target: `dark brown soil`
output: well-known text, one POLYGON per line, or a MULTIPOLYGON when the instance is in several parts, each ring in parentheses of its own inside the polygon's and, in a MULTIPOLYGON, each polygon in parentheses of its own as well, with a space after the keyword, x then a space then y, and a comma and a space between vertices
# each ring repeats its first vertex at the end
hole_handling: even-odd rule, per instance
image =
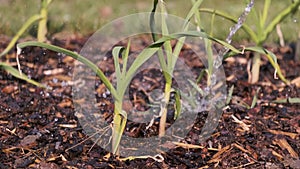
MULTIPOLYGON (((274 79, 274 70, 269 62, 264 57, 261 69, 260 82, 254 85, 248 84, 247 63, 252 56, 250 53, 225 60, 224 65, 228 89, 234 84, 232 100, 225 109, 214 134, 205 143, 199 143, 198 137, 207 115, 205 112, 200 113, 193 128, 185 139, 173 149, 163 154, 164 162, 158 162, 150 158, 122 161, 98 146, 88 139, 82 143, 88 136, 84 132, 74 112, 74 103, 72 99, 72 84, 67 83, 72 80, 72 73, 75 61, 70 57, 36 47, 37 48, 26 48, 20 60, 22 71, 33 79, 51 86, 52 90, 41 89, 15 78, 1 69, 0 72, 0 168, 148 168, 280 168, 300 168, 300 104, 287 103, 272 103, 273 100, 300 97, 300 80, 290 85, 285 85, 279 80, 274 79), (259 87, 257 105, 253 108, 247 108, 251 103, 259 87), (50 73, 45 70, 55 70, 50 73)), ((278 47, 274 46, 269 49, 277 54, 279 63, 286 78, 292 81, 300 76, 300 63, 293 60, 295 50, 291 47, 278 47)), ((51 43, 74 51, 79 52, 88 37, 75 36, 62 40, 52 39, 51 43)), ((100 110, 108 115, 106 121, 112 121, 111 115, 113 111, 111 96, 109 95, 103 99, 104 85, 99 83, 96 87, 98 101, 100 110)), ((157 134, 157 129, 154 125, 150 131, 144 132, 145 124, 139 125, 129 122, 125 133, 133 137, 137 137, 157 134)), ((131 85, 130 94, 135 95, 135 99, 133 104, 141 110, 146 109, 147 96, 147 88, 142 92, 137 92, 133 90, 139 86, 131 85)), ((160 79, 151 79, 151 72, 143 72, 136 79, 148 76, 144 82, 152 85, 163 84, 160 79)), ((15 53, 12 52, 0 60, 16 66, 15 53)), ((106 65, 99 65, 107 69, 107 75, 111 74, 114 70, 112 63, 108 60, 106 65)), ((0 52, 8 44, 9 39, 1 35, 0 44, 0 52)), ((146 39, 132 48, 140 48, 147 44, 146 39)), ((182 54, 188 58, 189 54, 187 49, 182 54)))

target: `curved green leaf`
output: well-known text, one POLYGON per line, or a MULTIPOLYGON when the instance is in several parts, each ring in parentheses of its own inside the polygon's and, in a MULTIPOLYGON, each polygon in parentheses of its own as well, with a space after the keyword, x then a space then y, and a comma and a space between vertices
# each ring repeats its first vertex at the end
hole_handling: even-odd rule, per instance
MULTIPOLYGON (((209 14, 214 14, 230 21, 236 24, 237 22, 238 24, 238 19, 237 19, 233 16, 223 12, 217 10, 205 8, 203 8, 199 9, 200 12, 211 13, 209 14)), ((241 28, 246 32, 255 43, 258 43, 258 38, 256 34, 248 25, 244 23, 241 28)))
POLYGON ((209 39, 218 43, 233 51, 237 53, 241 53, 240 51, 231 45, 226 42, 215 38, 203 32, 195 31, 187 31, 185 32, 181 32, 172 34, 165 36, 164 36, 151 45, 150 46, 151 48, 161 46, 165 41, 169 41, 175 39, 177 39, 183 37, 200 37, 209 39))
POLYGON ((116 99, 118 99, 118 96, 115 89, 111 83, 104 74, 98 67, 98 66, 93 63, 89 60, 82 56, 76 53, 60 47, 44 43, 32 41, 28 41, 30 42, 25 42, 17 44, 17 48, 21 49, 25 47, 34 46, 45 48, 59 53, 63 53, 83 63, 92 69, 102 81, 111 93, 115 98, 116 99))
POLYGON ((124 47, 118 46, 117 46, 113 48, 112 53, 114 61, 115 72, 116 72, 117 83, 118 85, 121 80, 121 73, 122 75, 119 62, 119 57, 122 52, 124 49, 124 47))
POLYGON ((300 104, 300 98, 293 98, 289 97, 285 99, 278 99, 271 102, 275 103, 285 103, 296 104, 300 104))
POLYGON ((16 69, 8 64, 3 62, 0 62, 0 67, 12 75, 17 78, 25 81, 32 84, 37 86, 39 87, 46 88, 46 86, 40 83, 28 78, 27 76, 22 73, 20 75, 20 72, 16 69))
POLYGON ((281 71, 279 64, 277 62, 277 58, 275 54, 268 50, 261 47, 256 46, 254 47, 247 47, 242 49, 242 52, 236 53, 233 51, 232 51, 225 55, 224 59, 225 59, 232 56, 242 53, 245 51, 250 51, 259 53, 265 55, 268 59, 271 64, 275 70, 274 77, 277 73, 279 77, 284 83, 289 84, 289 82, 284 76, 281 71))
POLYGON ((0 57, 1 57, 8 53, 14 46, 17 41, 28 28, 35 22, 43 18, 41 17, 43 16, 37 15, 33 15, 35 16, 30 17, 24 24, 21 28, 13 38, 6 48, 5 49, 0 55, 0 57))
POLYGON ((264 32, 264 36, 263 39, 264 39, 268 38, 269 34, 274 30, 277 24, 278 24, 288 16, 296 10, 298 10, 298 8, 300 5, 300 0, 294 0, 294 3, 292 4, 288 7, 282 11, 277 15, 276 16, 267 27, 264 32))

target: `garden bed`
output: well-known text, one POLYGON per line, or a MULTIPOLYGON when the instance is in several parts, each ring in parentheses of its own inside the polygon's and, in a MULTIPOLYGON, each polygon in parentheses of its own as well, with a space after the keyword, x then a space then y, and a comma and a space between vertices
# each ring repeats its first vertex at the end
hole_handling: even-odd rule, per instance
MULTIPOLYGON (((122 161, 95 144, 85 134, 80 123, 75 115, 74 104, 79 104, 72 101, 72 86, 77 84, 71 80, 75 60, 70 57, 36 47, 25 49, 20 60, 22 71, 33 79, 51 86, 52 90, 42 89, 15 78, 0 69, 0 145, 1 149, 0 156, 0 168, 133 168, 238 168, 299 168, 300 164, 299 156, 300 152, 300 105, 289 103, 273 103, 274 100, 300 97, 300 87, 299 82, 289 86, 274 78, 274 70, 270 63, 263 59, 259 83, 251 86, 248 82, 247 63, 252 56, 250 53, 228 59, 223 62, 226 75, 228 89, 234 84, 233 96, 230 103, 225 108, 216 130, 212 136, 203 143, 199 143, 198 137, 207 115, 205 112, 199 112, 196 122, 186 138, 175 148, 162 154, 164 161, 158 162, 150 158, 146 159, 139 159, 122 161), (259 87, 257 105, 253 108, 247 108, 251 103, 259 87)), ((267 48, 276 54, 281 68, 287 79, 293 80, 300 76, 300 62, 294 62, 295 49, 289 46, 280 48, 275 45, 267 48)), ((50 43, 79 53, 88 37, 73 36, 65 39, 53 39, 50 43)), ((101 111, 106 112, 109 119, 113 111, 113 105, 109 96, 103 99, 103 86, 100 85, 96 87, 98 93, 97 98, 101 111)), ((136 130, 125 130, 126 134, 135 137, 140 136, 145 126, 139 126, 129 123, 130 127, 136 130)), ((3 57, 2 61, 17 65, 14 52, 3 57)), ((147 43, 143 37, 140 41, 131 48, 144 48, 147 43)), ((108 60, 105 66, 107 74, 113 72, 113 63, 108 60)), ((2 36, 0 40, 1 51, 5 48, 9 40, 2 36)), ((191 58, 187 50, 183 50, 181 54, 188 62, 191 58)))

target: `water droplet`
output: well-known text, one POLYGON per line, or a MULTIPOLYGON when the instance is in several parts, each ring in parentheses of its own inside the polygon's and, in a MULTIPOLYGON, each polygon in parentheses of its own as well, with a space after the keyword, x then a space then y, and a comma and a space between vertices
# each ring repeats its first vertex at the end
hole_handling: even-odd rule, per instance
POLYGON ((203 97, 207 96, 210 92, 210 88, 209 87, 205 87, 203 91, 204 92, 204 96, 203 97))
POLYGON ((52 87, 47 85, 44 86, 46 86, 46 90, 52 90, 52 87))
POLYGON ((295 17, 293 20, 294 23, 297 23, 297 19, 295 17))
POLYGON ((215 74, 212 74, 210 80, 211 78, 211 86, 214 86, 216 83, 217 79, 215 74))
POLYGON ((222 64, 222 59, 221 59, 223 56, 218 55, 217 58, 215 58, 213 65, 213 66, 215 70, 219 69, 219 68, 222 64))
POLYGON ((61 84, 62 87, 64 87, 68 85, 69 84, 65 81, 64 80, 61 84))
POLYGON ((56 78, 54 78, 52 79, 53 83, 57 83, 58 81, 58 79, 56 78))

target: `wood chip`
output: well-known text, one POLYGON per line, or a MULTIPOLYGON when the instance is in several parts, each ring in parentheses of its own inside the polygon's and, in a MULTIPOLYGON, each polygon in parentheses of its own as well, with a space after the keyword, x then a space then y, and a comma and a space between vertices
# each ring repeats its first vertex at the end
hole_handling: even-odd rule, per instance
POLYGON ((233 145, 237 148, 246 153, 251 154, 251 152, 250 152, 241 146, 235 143, 233 145))
POLYGON ((71 100, 65 100, 58 104, 59 107, 64 108, 72 106, 72 104, 71 100))
POLYGON ((58 69, 46 70, 43 72, 45 76, 46 75, 56 75, 60 73, 63 73, 64 71, 64 69, 62 68, 56 68, 58 69))
POLYGON ((65 56, 63 60, 62 60, 64 63, 73 62, 75 59, 70 56, 66 56, 66 58, 65 56))
POLYGON ((5 86, 1 91, 3 93, 10 94, 14 92, 14 91, 18 89, 18 87, 13 85, 7 85, 9 86, 5 86))
POLYGON ((49 168, 54 169, 59 169, 60 168, 57 164, 53 163, 42 162, 36 166, 38 167, 36 168, 43 169, 51 169, 49 168))
POLYGON ((21 140, 20 145, 20 146, 29 147, 27 146, 31 147, 37 144, 36 140, 41 136, 35 135, 29 135, 27 136, 23 139, 21 140))
POLYGON ((206 169, 210 167, 207 165, 199 168, 197 169, 206 169))
POLYGON ((243 57, 228 57, 228 59, 227 57, 225 61, 232 64, 236 62, 240 64, 245 64, 246 66, 247 62, 247 59, 243 57))
POLYGON ((61 153, 60 156, 62 160, 62 161, 67 162, 68 161, 61 153))
POLYGON ((244 131, 249 131, 251 126, 252 125, 248 125, 246 124, 242 121, 237 118, 233 115, 230 116, 233 118, 234 122, 240 124, 240 125, 244 131))
POLYGON ((300 77, 298 77, 294 79, 291 81, 291 84, 294 84, 298 87, 300 87, 300 77))
MULTIPOLYGON (((177 142, 171 142, 177 146, 187 149, 204 149, 205 147, 197 145, 183 143, 177 142)), ((215 151, 219 151, 219 149, 213 148, 206 148, 209 150, 215 151)))
POLYGON ((232 74, 226 78, 226 81, 231 81, 235 79, 237 77, 233 74, 232 74))
POLYGON ((234 169, 238 169, 245 168, 250 165, 255 164, 255 162, 249 162, 249 163, 238 166, 231 168, 234 169))
POLYGON ((15 131, 16 133, 16 128, 15 128, 12 130, 11 130, 7 128, 6 127, 6 131, 7 131, 13 135, 16 135, 15 131))
POLYGON ((76 128, 77 126, 77 124, 60 124, 57 126, 61 127, 66 128, 76 128))
POLYGON ((232 147, 231 145, 226 145, 228 146, 224 147, 212 157, 212 159, 208 161, 208 163, 212 163, 221 161, 221 158, 220 157, 224 152, 229 151, 233 148, 232 147))
POLYGON ((272 150, 272 154, 278 158, 279 160, 283 159, 283 156, 276 152, 277 151, 272 150))
MULTIPOLYGON (((8 124, 9 122, 10 121, 6 121, 0 120, 0 124, 8 124)), ((1 119, 1 115, 0 117, 1 119)))
POLYGON ((269 129, 268 132, 269 132, 276 135, 283 135, 291 137, 292 139, 296 139, 297 136, 300 136, 296 133, 293 133, 281 131, 273 130, 269 129))
POLYGON ((36 88, 30 87, 29 90, 32 94, 33 93, 36 91, 36 88))
POLYGON ((72 79, 72 77, 64 75, 52 75, 45 77, 45 80, 49 80, 56 79, 62 81, 71 81, 72 79))
POLYGON ((291 157, 298 159, 299 157, 299 156, 290 145, 286 140, 285 138, 280 138, 282 139, 277 139, 273 142, 276 144, 282 149, 285 149, 290 153, 291 157))

